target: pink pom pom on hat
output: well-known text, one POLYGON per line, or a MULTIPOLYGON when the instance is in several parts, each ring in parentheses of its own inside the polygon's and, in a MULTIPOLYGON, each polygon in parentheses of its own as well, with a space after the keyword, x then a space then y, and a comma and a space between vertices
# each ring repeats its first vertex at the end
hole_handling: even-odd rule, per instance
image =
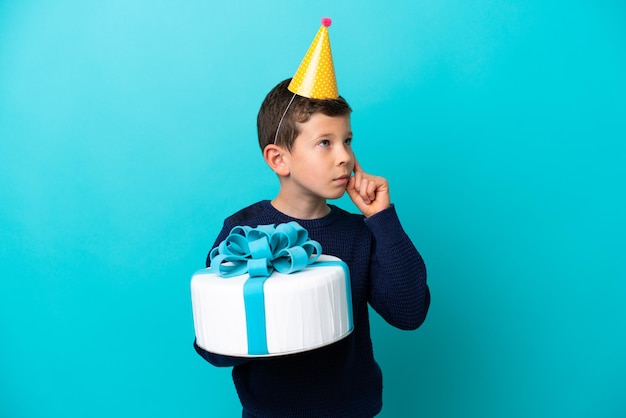
POLYGON ((328 28, 332 23, 332 19, 325 17, 320 20, 322 25, 319 29, 306 54, 288 87, 289 91, 304 97, 316 99, 335 99, 339 97, 336 81, 333 61, 328 32, 328 28))

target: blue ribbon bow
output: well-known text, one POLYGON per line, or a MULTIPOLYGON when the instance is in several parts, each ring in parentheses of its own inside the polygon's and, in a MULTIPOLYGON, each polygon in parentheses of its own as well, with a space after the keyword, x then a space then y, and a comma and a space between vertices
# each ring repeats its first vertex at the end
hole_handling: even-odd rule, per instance
POLYGON ((228 278, 248 273, 250 277, 244 284, 243 290, 248 344, 248 352, 251 356, 268 354, 266 328, 265 307, 263 285, 274 270, 286 274, 297 272, 316 262, 322 252, 321 246, 318 242, 308 239, 308 231, 293 220, 292 222, 276 225, 261 225, 256 228, 245 226, 237 226, 233 228, 227 238, 211 251, 209 272, 228 278))
POLYGON ((235 226, 225 240, 210 252, 210 272, 228 278, 248 273, 252 277, 269 277, 274 270, 286 274, 294 273, 303 269, 317 260, 322 252, 321 245, 317 242, 308 238, 308 231, 294 221, 277 225, 261 225, 255 228, 247 226, 235 226))
POLYGON ((321 244, 308 238, 308 231, 293 220, 292 222, 276 225, 261 225, 255 228, 247 226, 237 226, 232 229, 226 239, 209 253, 210 265, 208 272, 229 278, 248 273, 250 277, 244 282, 243 291, 248 347, 248 355, 268 355, 264 293, 264 284, 274 270, 286 274, 297 272, 310 265, 315 267, 338 266, 343 268, 346 279, 346 293, 348 300, 348 310, 349 330, 353 329, 352 307, 350 275, 347 265, 342 261, 317 261, 322 252, 321 244))

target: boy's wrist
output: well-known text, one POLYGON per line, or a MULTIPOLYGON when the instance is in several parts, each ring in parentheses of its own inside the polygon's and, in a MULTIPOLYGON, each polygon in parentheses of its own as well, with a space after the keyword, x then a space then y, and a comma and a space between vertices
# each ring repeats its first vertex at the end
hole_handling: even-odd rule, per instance
POLYGON ((364 219, 364 221, 374 236, 395 236, 398 234, 404 234, 404 231, 402 227, 398 216, 394 204, 390 204, 387 208, 380 211, 364 219))

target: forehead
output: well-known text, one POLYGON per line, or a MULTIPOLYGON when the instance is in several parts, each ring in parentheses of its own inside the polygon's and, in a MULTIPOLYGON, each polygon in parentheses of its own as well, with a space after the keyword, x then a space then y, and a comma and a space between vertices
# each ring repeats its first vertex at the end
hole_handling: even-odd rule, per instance
POLYGON ((307 122, 297 123, 298 130, 302 136, 312 137, 323 135, 335 135, 343 137, 351 135, 351 128, 350 115, 330 116, 320 113, 316 113, 311 116, 307 122))

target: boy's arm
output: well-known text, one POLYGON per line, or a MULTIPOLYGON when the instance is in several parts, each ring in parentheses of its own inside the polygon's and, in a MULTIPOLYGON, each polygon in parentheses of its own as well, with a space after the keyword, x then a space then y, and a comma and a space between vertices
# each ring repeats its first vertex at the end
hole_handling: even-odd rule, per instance
POLYGON ((422 258, 403 229, 393 206, 390 202, 389 186, 386 179, 365 173, 355 158, 354 173, 347 186, 346 190, 352 200, 365 217, 365 221, 374 237, 374 252, 371 267, 370 304, 388 323, 402 329, 416 329, 424 322, 430 303, 430 294, 426 280, 426 270, 422 258))
POLYGON ((416 329, 424 322, 430 303, 430 294, 426 278, 426 269, 422 258, 401 225, 394 207, 394 205, 364 220, 374 236, 374 252, 371 266, 370 303, 375 310, 390 324, 401 329, 416 329))

